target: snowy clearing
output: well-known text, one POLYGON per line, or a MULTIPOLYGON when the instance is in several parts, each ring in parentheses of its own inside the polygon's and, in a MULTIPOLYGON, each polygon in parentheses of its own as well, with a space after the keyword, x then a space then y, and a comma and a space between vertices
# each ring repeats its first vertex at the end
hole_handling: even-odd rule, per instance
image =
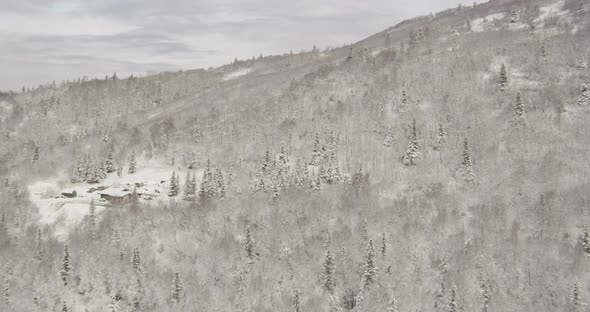
POLYGON ((553 18, 562 17, 568 13, 568 11, 562 9, 565 1, 561 0, 546 6, 540 7, 540 15, 534 21, 534 23, 539 24, 546 24, 549 19, 553 18))
POLYGON ((234 79, 238 77, 243 76, 249 74, 252 70, 252 68, 243 68, 245 69, 240 69, 229 73, 224 76, 223 80, 226 81, 234 79))
MULTIPOLYGON (((135 186, 141 195, 140 199, 142 203, 157 204, 167 203, 170 199, 168 195, 169 181, 173 170, 179 174, 181 187, 188 171, 195 174, 199 184, 202 174, 202 170, 189 170, 169 165, 157 160, 139 161, 137 172, 133 174, 127 174, 126 167, 122 176, 118 177, 116 173, 110 173, 102 182, 97 184, 77 183, 71 184, 67 175, 63 174, 55 178, 38 181, 29 185, 30 200, 38 207, 39 218, 37 222, 43 225, 54 225, 54 236, 60 240, 65 240, 72 229, 79 225, 88 213, 90 203, 94 198, 97 214, 111 207, 110 203, 101 199, 100 193, 107 193, 113 195, 124 194, 126 190, 131 191, 135 186), (62 192, 72 193, 76 191, 76 196, 72 198, 62 197, 62 192)), ((174 198, 182 201, 182 194, 174 198)))
POLYGON ((494 29, 494 24, 496 20, 500 20, 504 18, 505 17, 505 13, 495 13, 481 18, 475 19, 471 21, 472 27, 472 31, 474 32, 478 32, 489 31, 494 29))

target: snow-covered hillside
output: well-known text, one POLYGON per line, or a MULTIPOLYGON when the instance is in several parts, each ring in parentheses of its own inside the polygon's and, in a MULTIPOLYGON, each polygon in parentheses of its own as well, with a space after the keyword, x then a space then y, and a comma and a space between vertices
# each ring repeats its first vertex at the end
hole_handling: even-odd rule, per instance
POLYGON ((584 311, 590 296, 590 138, 587 134, 590 121, 590 5, 580 0, 499 0, 459 7, 408 20, 349 45, 233 61, 216 69, 167 72, 144 77, 84 79, 29 88, 20 93, 0 94, 0 278, 2 297, 0 311, 143 311, 147 312, 198 311, 450 311, 584 311))

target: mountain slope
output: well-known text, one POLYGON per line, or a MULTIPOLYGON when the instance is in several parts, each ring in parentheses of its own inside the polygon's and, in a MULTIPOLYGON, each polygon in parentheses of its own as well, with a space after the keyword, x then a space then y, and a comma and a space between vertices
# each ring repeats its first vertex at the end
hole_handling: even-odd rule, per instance
POLYGON ((581 86, 590 83, 588 9, 578 11, 579 1, 492 1, 472 7, 462 7, 406 21, 349 46, 240 61, 210 70, 195 70, 126 79, 115 78, 65 83, 0 97, 2 148, 0 170, 6 182, 1 194, 3 215, 0 258, 10 294, 3 307, 16 311, 61 309, 64 304, 74 311, 103 311, 114 301, 123 310, 139 305, 139 311, 178 311, 205 310, 273 311, 293 309, 295 293, 303 310, 395 311, 393 301, 400 310, 451 311, 451 301, 463 310, 530 311, 574 310, 573 289, 578 289, 584 301, 590 291, 587 250, 584 246, 584 227, 590 224, 588 189, 590 140, 586 137, 590 97, 581 86), (141 197, 126 204, 99 203, 100 188, 138 189, 141 197), (111 151, 116 170, 92 183, 80 180, 79 169, 97 171, 111 151), (195 175, 196 196, 184 200, 186 175, 195 175), (333 287, 326 287, 326 253, 333 257, 333 287), (172 172, 179 175, 181 194, 170 197, 172 172), (64 244, 68 244, 72 267, 63 278, 64 244), (184 284, 178 298, 172 295, 176 272, 184 284), (97 220, 85 208, 92 197, 98 203, 97 220), (77 189, 77 199, 54 198, 63 191, 77 189), (136 173, 128 173, 132 153, 137 159, 136 173), (68 202, 84 203, 68 213, 68 202))

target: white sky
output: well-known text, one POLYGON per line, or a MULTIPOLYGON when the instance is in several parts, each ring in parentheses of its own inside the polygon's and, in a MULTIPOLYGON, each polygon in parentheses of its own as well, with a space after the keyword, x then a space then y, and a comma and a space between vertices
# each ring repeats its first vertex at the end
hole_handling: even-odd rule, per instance
POLYGON ((314 44, 321 48, 355 42, 406 19, 457 6, 462 0, 225 0, 0 0, 0 90, 19 90, 23 86, 30 86, 84 76, 99 77, 117 72, 120 77, 133 73, 138 74, 168 70, 203 68, 225 64, 236 58, 245 59, 257 55, 281 54, 290 51, 309 50, 314 44))

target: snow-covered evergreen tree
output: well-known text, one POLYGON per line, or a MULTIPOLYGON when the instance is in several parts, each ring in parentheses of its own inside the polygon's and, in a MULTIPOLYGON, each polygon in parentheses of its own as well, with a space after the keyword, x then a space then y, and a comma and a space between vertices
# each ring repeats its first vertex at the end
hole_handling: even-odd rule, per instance
POLYGON ((214 197, 216 192, 216 187, 214 179, 214 172, 209 159, 208 160, 205 169, 203 173, 203 177, 201 181, 200 191, 199 192, 199 196, 202 200, 206 200, 210 199, 214 197))
POLYGON ((336 164, 331 170, 330 176, 332 181, 334 181, 331 183, 340 183, 343 181, 343 177, 338 165, 336 164))
POLYGON ((237 176, 237 174, 233 165, 229 167, 228 174, 228 185, 232 183, 232 182, 236 180, 237 176))
POLYGON ((120 310, 117 299, 116 294, 111 294, 110 297, 110 301, 107 312, 120 312, 120 310))
POLYGON ((298 289, 296 289, 293 294, 292 299, 292 311, 295 312, 302 312, 301 295, 301 291, 298 289))
POLYGON ((132 258, 131 260, 134 271, 137 275, 142 275, 143 273, 143 268, 139 248, 135 247, 133 251, 132 258))
POLYGON ((587 84, 584 83, 582 86, 582 90, 579 96, 578 101, 578 105, 582 106, 586 106, 590 105, 590 92, 588 88, 587 84))
POLYGON ((0 247, 4 247, 6 245, 10 242, 9 234, 6 222, 6 212, 5 208, 0 208, 0 247))
POLYGON ((62 307, 61 312, 68 312, 69 310, 68 306, 66 302, 67 301, 62 301, 62 307))
POLYGON ((277 200, 280 195, 279 187, 276 184, 273 188, 272 195, 272 200, 277 200))
POLYGON ((322 160, 324 165, 328 165, 337 166, 338 164, 337 158, 338 146, 338 141, 334 131, 330 131, 330 132, 322 148, 322 160))
POLYGON ((449 312, 458 312, 457 296, 456 294, 457 290, 455 285, 454 284, 451 288, 451 291, 449 301, 449 312))
POLYGON ((130 174, 132 174, 136 172, 136 168, 137 164, 136 163, 136 158, 135 153, 136 152, 132 151, 129 161, 129 165, 128 172, 130 174))
POLYGON ((100 183, 106 176, 106 172, 104 169, 104 163, 95 159, 91 157, 88 160, 88 169, 86 177, 86 182, 89 183, 100 183))
POLYGON ((187 158, 187 165, 188 169, 194 169, 196 166, 196 154, 194 151, 190 151, 187 158))
POLYGON ((464 140, 463 146, 462 159, 460 164, 455 173, 456 177, 460 178, 465 182, 470 182, 474 181, 475 177, 473 171, 471 158, 469 150, 468 141, 466 137, 464 140))
POLYGON ((85 164, 86 168, 85 169, 85 179, 84 181, 88 183, 97 183, 99 182, 97 168, 96 168, 94 160, 92 156, 88 155, 87 156, 85 164))
POLYGON ((399 309, 397 300, 395 296, 395 294, 392 294, 387 307, 387 312, 399 312, 399 309))
MULTIPOLYGON (((334 169, 333 169, 331 164, 328 164, 328 166, 326 170, 324 170, 324 181, 329 184, 331 184, 335 182, 334 169)), ((323 169, 323 166, 320 168, 323 169)))
POLYGON ((585 304, 582 302, 581 295, 581 289, 579 283, 575 282, 572 288, 572 289, 571 297, 570 297, 572 308, 572 312, 581 312, 583 308, 581 307, 585 304))
POLYGON ((326 253, 323 265, 323 288, 331 294, 334 294, 335 287, 334 276, 334 260, 333 258, 330 250, 327 250, 326 253))
POLYGON ((320 180, 321 181, 325 182, 327 178, 327 173, 325 168, 323 164, 320 164, 318 170, 318 176, 320 180))
POLYGON ((541 42, 540 53, 541 57, 544 59, 548 58, 547 57, 547 52, 546 47, 544 42, 541 42))
POLYGON ((3 293, 3 298, 4 302, 7 307, 10 305, 11 299, 10 281, 9 280, 7 277, 5 277, 2 291, 3 293))
POLYGON ((311 157, 310 165, 316 166, 320 165, 322 157, 322 147, 320 141, 319 134, 317 131, 315 134, 314 145, 311 157))
POLYGON ((204 201, 208 199, 207 192, 205 188, 205 182, 203 181, 202 180, 199 189, 199 199, 202 201, 204 201))
POLYGON ((341 303, 338 296, 334 294, 330 294, 328 300, 328 305, 325 311, 326 312, 342 312, 343 310, 341 306, 341 303))
POLYGON ((387 131, 385 136, 383 144, 388 147, 392 145, 394 141, 393 131, 392 133, 393 126, 390 126, 387 131))
POLYGON ((63 257, 59 274, 64 286, 68 286, 70 279, 71 269, 72 271, 71 264, 71 255, 70 253, 68 244, 65 244, 64 248, 63 257))
POLYGON ((519 91, 516 96, 516 102, 514 110, 514 117, 517 118, 525 118, 525 112, 524 105, 522 99, 521 93, 519 91))
POLYGON ((417 136, 416 121, 414 120, 411 127, 411 133, 408 145, 406 152, 402 158, 403 163, 407 166, 414 166, 421 155, 419 148, 417 136))
POLYGON ((582 246, 585 252, 589 255, 590 255, 590 227, 586 226, 585 225, 583 232, 581 240, 582 246))
POLYGON ((365 255, 365 261, 363 267, 363 274, 362 283, 364 288, 368 288, 375 280, 377 272, 376 260, 374 248, 372 240, 369 240, 368 246, 365 255))
POLYGON ((387 245, 385 232, 382 233, 381 247, 381 251, 382 257, 384 257, 385 259, 387 249, 387 245))
POLYGON ((272 161, 270 153, 271 152, 267 149, 265 152, 263 159, 261 163, 261 170, 264 174, 268 174, 266 173, 271 170, 272 161))
POLYGON ((37 290, 35 289, 33 292, 33 303, 35 307, 35 308, 39 309, 41 302, 39 295, 37 290))
POLYGON ((302 164, 302 171, 303 169, 301 176, 301 183, 303 187, 302 189, 305 189, 310 184, 313 177, 310 174, 309 168, 307 164, 304 161, 302 164))
POLYGON ((519 16, 519 11, 515 9, 513 11, 512 9, 510 20, 511 23, 515 23, 518 22, 520 17, 519 16))
POLYGON ((508 78, 506 68, 504 64, 501 65, 499 80, 499 84, 500 88, 501 91, 505 91, 508 85, 508 78))
POLYGON ((288 163, 288 156, 283 145, 281 145, 280 152, 278 156, 278 164, 280 168, 286 168, 288 163))
POLYGON ((265 190, 266 186, 264 181, 266 177, 265 176, 265 172, 262 171, 262 167, 263 166, 259 165, 255 174, 252 182, 250 186, 251 191, 252 193, 261 192, 265 190))
POLYGON ((440 279, 438 282, 438 285, 434 299, 434 310, 438 312, 441 312, 446 311, 446 301, 445 303, 446 297, 445 299, 446 293, 446 286, 445 282, 446 276, 446 269, 444 259, 442 259, 441 267, 442 271, 440 279))
POLYGON ((248 225, 246 228, 246 234, 245 238, 244 247, 246 252, 246 256, 251 260, 253 260, 255 256, 254 249, 254 245, 251 233, 250 228, 248 225))
POLYGON ((402 93, 402 95, 400 103, 399 111, 404 112, 407 110, 408 104, 408 97, 405 90, 403 90, 402 93))
POLYGON ((319 174, 315 176, 312 181, 313 181, 313 184, 312 189, 315 191, 320 191, 322 188, 322 183, 320 175, 319 174))
POLYGON ((143 268, 140 253, 138 248, 134 248, 132 259, 132 265, 134 270, 134 274, 132 282, 132 286, 129 290, 131 299, 131 311, 136 312, 142 311, 141 308, 141 303, 143 299, 145 290, 143 284, 143 268))
POLYGON ((173 171, 172 175, 170 179, 169 186, 169 191, 168 196, 173 197, 178 195, 178 185, 176 173, 173 171))
POLYGON ((184 199, 188 199, 192 198, 193 195, 194 197, 193 189, 194 191, 194 186, 193 186, 190 174, 191 173, 187 171, 184 187, 184 199))
POLYGON ((488 312, 489 310, 490 296, 490 288, 488 284, 489 283, 482 279, 480 280, 480 284, 481 304, 481 311, 484 312, 488 312))
POLYGON ((196 191, 197 185, 196 176, 194 172, 193 173, 190 183, 191 184, 191 188, 190 192, 193 196, 196 195, 196 191))
POLYGON ((174 276, 172 290, 172 301, 175 305, 181 302, 184 293, 184 289, 182 281, 180 277, 180 275, 177 271, 174 276))
POLYGON ((87 226, 88 236, 90 240, 94 240, 98 238, 98 225, 96 213, 96 207, 94 201, 94 199, 91 199, 88 216, 87 217, 87 226))
POLYGON ((367 218, 363 218, 361 221, 361 235, 360 235, 363 241, 368 241, 369 239, 369 229, 368 220, 367 218))
POLYGON ((441 123, 440 123, 438 128, 435 141, 433 145, 433 148, 436 150, 440 150, 443 148, 446 141, 447 134, 443 124, 441 123))
POLYGON ((368 173, 364 173, 362 166, 360 166, 358 171, 354 173, 351 179, 350 183, 353 189, 357 190, 361 190, 362 189, 367 185, 368 181, 368 173))
POLYGON ((116 170, 114 162, 113 152, 111 151, 109 151, 105 160, 104 163, 107 174, 108 173, 114 172, 116 170))
POLYGON ((221 169, 217 168, 216 168, 214 172, 215 188, 215 193, 218 197, 223 198, 225 197, 226 193, 226 188, 224 178, 221 169))
POLYGON ((33 164, 37 163, 39 159, 40 155, 39 152, 40 154, 39 147, 37 146, 35 146, 34 149, 32 161, 33 164))
POLYGON ((79 164, 78 161, 74 166, 71 172, 70 178, 70 182, 72 183, 76 183, 81 181, 81 180, 79 164))
POLYGON ((37 231, 36 240, 36 244, 34 258, 35 260, 40 261, 43 259, 43 253, 44 255, 43 248, 43 243, 41 229, 38 229, 37 231))
POLYGON ((291 185, 292 185, 298 189, 303 190, 301 189, 306 189, 307 184, 305 175, 307 171, 306 169, 307 165, 300 157, 298 157, 295 163, 292 174, 291 175, 291 180, 292 178, 291 185))

